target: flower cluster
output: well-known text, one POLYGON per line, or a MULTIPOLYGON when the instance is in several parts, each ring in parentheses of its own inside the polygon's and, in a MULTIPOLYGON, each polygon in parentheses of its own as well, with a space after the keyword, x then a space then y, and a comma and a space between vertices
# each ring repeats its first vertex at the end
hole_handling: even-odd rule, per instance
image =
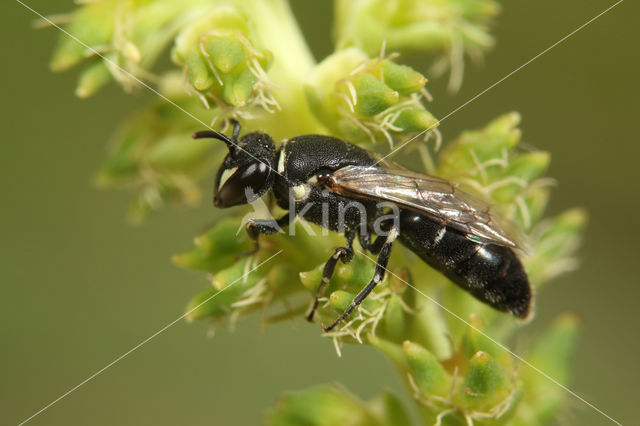
MULTIPOLYGON (((323 336, 333 340, 339 353, 343 344, 370 344, 387 355, 403 373, 427 424, 456 425, 460 422, 497 424, 511 418, 515 424, 542 424, 561 407, 563 396, 554 383, 517 361, 502 342, 507 341, 522 327, 517 320, 492 310, 452 284, 438 272, 425 265, 406 249, 395 247, 396 254, 386 278, 340 328, 323 336)), ((262 240, 262 248, 256 257, 237 259, 234 254, 250 249, 249 239, 235 237, 243 230, 239 219, 223 220, 197 239, 194 248, 173 258, 180 266, 212 272, 213 285, 193 298, 187 309, 189 319, 210 319, 213 326, 228 318, 234 323, 238 318, 259 311, 265 324, 303 316, 321 280, 325 259, 340 242, 334 235, 320 239, 298 229, 294 237, 280 234, 262 240), (254 270, 253 266, 280 251, 278 261, 254 270), (219 296, 211 298, 230 283, 236 283, 219 296)), ((573 208, 550 220, 539 221, 547 197, 529 197, 525 195, 548 189, 541 176, 547 163, 540 165, 540 158, 549 158, 542 152, 518 152, 517 146, 520 136, 517 113, 497 118, 482 129, 465 133, 447 145, 437 166, 443 175, 454 175, 471 190, 475 188, 493 201, 495 207, 525 226, 530 253, 524 260, 534 289, 576 264, 572 256, 585 223, 585 213, 573 208), (535 208, 538 214, 521 213, 535 208), (523 197, 521 204, 513 201, 519 196, 523 197)), ((341 314, 374 273, 375 259, 356 248, 357 254, 349 264, 338 266, 318 310, 320 321, 327 324, 341 314)), ((576 318, 568 315, 561 318, 521 356, 556 379, 563 381, 568 377, 568 362, 577 328, 576 318)), ((343 390, 322 388, 286 398, 274 416, 280 421, 288 416, 297 416, 307 398, 320 392, 338 397, 343 390)), ((358 402, 361 410, 352 412, 348 418, 354 421, 369 421, 370 409, 358 402)), ((342 412, 340 407, 324 407, 329 413, 342 412)), ((354 403, 351 396, 341 404, 347 407, 354 403)), ((399 424, 378 419, 379 424, 399 424)), ((329 424, 316 419, 314 424, 329 424)))
POLYGON ((457 90, 462 82, 465 54, 474 59, 481 58, 483 51, 493 46, 494 41, 488 29, 490 23, 500 10, 500 5, 493 0, 472 0, 424 1, 406 0, 391 1, 381 0, 341 0, 336 2, 336 33, 338 46, 356 45, 371 55, 375 54, 384 41, 392 51, 405 51, 426 52, 436 55, 438 59, 434 65, 433 74, 439 74, 450 68, 451 72, 449 86, 451 90, 457 90))
POLYGON ((383 52, 379 58, 369 59, 365 53, 357 48, 353 47, 336 52, 328 57, 314 69, 307 81, 306 88, 307 97, 313 112, 333 134, 349 140, 367 140, 374 143, 380 136, 389 142, 390 146, 394 146, 394 136, 411 133, 433 131, 440 123, 424 108, 421 99, 430 97, 424 87, 427 81, 424 76, 407 66, 397 64, 392 60, 394 56, 385 57, 383 52))
POLYGON ((242 112, 247 112, 248 106, 259 106, 269 111, 280 106, 269 92, 269 79, 266 73, 272 59, 271 51, 258 47, 252 40, 256 38, 250 31, 247 18, 236 8, 223 5, 209 11, 203 16, 195 20, 183 29, 176 38, 172 54, 173 61, 184 68, 189 87, 200 96, 207 108, 211 99, 223 110, 236 107, 236 118, 240 118, 242 112))
MULTIPOLYGON (((543 219, 553 180, 544 177, 551 155, 521 148, 518 113, 511 113, 497 118, 480 129, 466 132, 442 144, 436 119, 423 103, 430 99, 424 74, 399 63, 399 53, 416 52, 440 56, 435 71, 451 67, 450 88, 460 86, 464 55, 478 57, 494 43, 488 29, 499 8, 493 0, 336 0, 335 52, 316 64, 286 0, 94 0, 57 19, 75 39, 63 35, 53 55, 52 68, 60 71, 85 62, 76 94, 89 97, 113 78, 127 90, 146 85, 162 95, 125 122, 113 137, 111 150, 96 179, 103 186, 134 187, 140 192, 132 206, 132 216, 139 221, 169 202, 193 204, 200 200, 200 182, 220 163, 223 145, 207 139, 191 140, 191 133, 202 128, 229 124, 231 118, 242 121, 244 132, 259 129, 279 140, 305 133, 330 134, 374 150, 384 150, 421 136, 436 135, 436 149, 444 145, 435 161, 422 140, 413 141, 428 172, 456 181, 466 190, 490 201, 496 210, 509 219, 525 253, 524 263, 534 289, 576 265, 573 255, 587 217, 576 208, 551 219, 543 219), (159 65, 164 54, 172 60, 168 69, 159 65)), ((441 425, 500 424, 529 425, 544 424, 562 408, 563 393, 535 370, 516 361, 506 348, 522 324, 477 301, 397 244, 385 278, 365 301, 338 327, 325 335, 340 352, 345 344, 367 344, 385 354, 397 367, 413 397, 422 423, 441 425)), ((261 239, 260 250, 251 256, 237 256, 252 248, 241 221, 245 211, 240 208, 195 239, 194 247, 174 257, 175 264, 208 273, 212 284, 188 302, 187 319, 210 321, 213 326, 256 313, 267 323, 304 316, 321 280, 323 266, 333 249, 344 244, 338 234, 311 235, 299 224, 294 236, 278 234, 261 239)), ((412 417, 396 396, 386 393, 366 404, 339 387, 320 387, 284 396, 267 421, 273 425, 382 425, 413 424, 412 417)), ((541 337, 517 353, 561 383, 568 381, 568 363, 576 333, 576 319, 569 315, 559 318, 541 337)), ((375 262, 359 246, 351 263, 338 265, 321 301, 316 318, 327 324, 338 316, 374 273, 375 262)))

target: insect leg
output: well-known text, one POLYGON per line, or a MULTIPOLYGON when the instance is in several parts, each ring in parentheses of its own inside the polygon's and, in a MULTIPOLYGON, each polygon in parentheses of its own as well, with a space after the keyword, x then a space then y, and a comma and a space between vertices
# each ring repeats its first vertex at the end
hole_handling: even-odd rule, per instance
POLYGON ((384 278, 387 264, 389 260, 393 244, 398 235, 396 227, 393 227, 386 236, 379 236, 374 244, 376 244, 380 238, 384 238, 382 246, 376 262, 376 265, 373 278, 371 280, 366 286, 353 300, 350 305, 332 324, 327 327, 322 327, 325 332, 331 330, 348 316, 356 307, 362 303, 371 292, 384 278))
POLYGON ((274 234, 282 230, 283 227, 288 227, 290 224, 290 217, 288 213, 276 220, 262 219, 253 219, 248 222, 246 226, 246 231, 254 246, 252 250, 240 253, 235 257, 241 257, 255 254, 259 249, 259 234, 269 235, 274 234))
MULTIPOLYGON (((371 241, 371 234, 370 230, 366 230, 368 231, 364 234, 360 232, 358 233, 360 245, 366 250, 372 253, 377 255, 381 250, 383 246, 387 239, 385 236, 381 235, 376 237, 375 241, 371 241)), ((387 230, 387 236, 391 231, 391 226, 387 226, 382 230, 387 230)))
POLYGON ((317 289, 315 298, 311 308, 306 317, 307 321, 312 322, 315 313, 319 304, 319 300, 323 293, 326 286, 329 282, 334 272, 335 267, 339 259, 343 263, 349 263, 353 257, 353 251, 352 246, 355 235, 355 231, 346 231, 345 236, 347 241, 345 246, 336 248, 334 254, 329 258, 324 267, 321 281, 317 289))
POLYGON ((233 119, 232 118, 231 122, 233 126, 232 140, 237 143, 241 127, 240 123, 237 120, 233 119))
POLYGON ((379 254, 383 246, 387 239, 385 236, 380 236, 376 237, 375 241, 371 242, 371 233, 365 234, 359 234, 359 241, 362 247, 373 254, 379 254))

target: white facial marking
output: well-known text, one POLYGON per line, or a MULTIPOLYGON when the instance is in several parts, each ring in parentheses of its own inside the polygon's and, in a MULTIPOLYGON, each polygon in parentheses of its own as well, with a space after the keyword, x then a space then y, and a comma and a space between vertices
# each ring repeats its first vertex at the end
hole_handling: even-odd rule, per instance
POLYGON ((311 184, 316 184, 317 182, 317 176, 315 175, 313 176, 306 181, 311 184))
POLYGON ((308 185, 304 184, 299 185, 295 186, 291 189, 293 189, 296 200, 300 200, 304 199, 308 195, 309 191, 308 185))
POLYGON ((222 187, 231 176, 236 172, 238 168, 234 167, 229 169, 225 169, 222 173, 220 181, 219 188, 218 189, 222 188, 222 187))
POLYGON ((285 148, 286 142, 285 140, 282 144, 280 151, 278 164, 277 168, 277 172, 280 174, 284 174, 285 164, 285 148))

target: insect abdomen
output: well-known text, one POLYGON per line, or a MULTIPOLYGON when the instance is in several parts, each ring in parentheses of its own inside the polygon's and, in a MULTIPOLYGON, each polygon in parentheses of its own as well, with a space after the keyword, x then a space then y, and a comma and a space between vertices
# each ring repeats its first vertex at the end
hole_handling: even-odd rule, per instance
POLYGON ((400 241, 428 264, 441 272, 451 280, 480 300, 501 311, 509 312, 521 318, 526 318, 529 314, 531 299, 531 291, 527 276, 521 263, 512 249, 504 246, 474 242, 457 230, 444 226, 422 215, 410 211, 402 210, 400 216, 400 241))

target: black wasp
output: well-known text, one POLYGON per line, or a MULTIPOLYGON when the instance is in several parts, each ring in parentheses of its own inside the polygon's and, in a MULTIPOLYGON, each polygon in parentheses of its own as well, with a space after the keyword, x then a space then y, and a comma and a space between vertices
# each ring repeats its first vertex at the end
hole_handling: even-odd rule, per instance
POLYGON ((290 212, 276 220, 254 219, 247 224, 247 231, 257 250, 259 234, 274 234, 290 224, 296 216, 345 235, 346 246, 337 248, 326 263, 313 306, 307 318, 311 321, 324 288, 329 281, 338 261, 348 263, 354 256, 352 245, 356 236, 364 249, 378 256, 374 276, 335 322, 324 329, 331 330, 355 309, 384 277, 393 244, 397 239, 422 259, 478 299, 497 309, 525 319, 529 314, 532 294, 526 273, 514 250, 519 247, 485 203, 459 190, 451 182, 435 177, 380 163, 375 155, 350 143, 333 137, 320 135, 301 135, 288 140, 277 150, 270 135, 259 132, 250 133, 239 139, 240 125, 235 121, 232 138, 214 130, 194 133, 193 138, 214 138, 225 142, 229 151, 217 173, 214 191, 214 204, 221 208, 249 203, 272 191, 278 205, 290 212), (396 215, 389 215, 389 206, 395 207, 396 215))

